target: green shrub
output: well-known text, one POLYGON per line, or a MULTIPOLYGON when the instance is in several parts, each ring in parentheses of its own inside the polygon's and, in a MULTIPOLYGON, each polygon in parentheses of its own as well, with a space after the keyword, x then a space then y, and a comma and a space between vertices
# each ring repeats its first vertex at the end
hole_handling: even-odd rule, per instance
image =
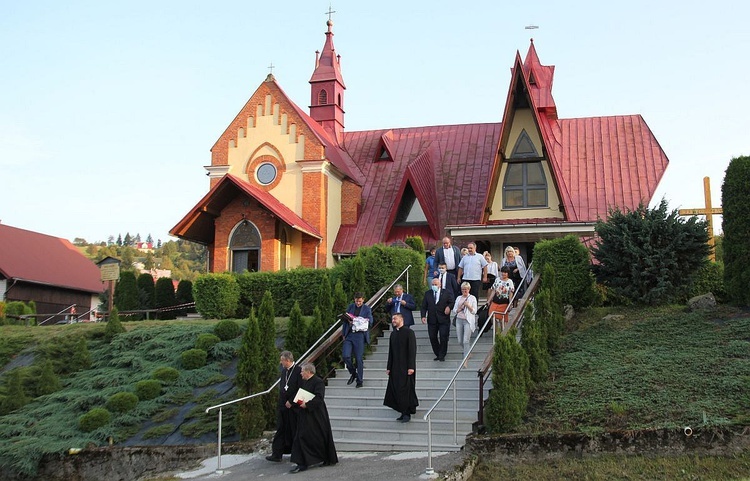
POLYGON ((425 251, 425 246, 423 240, 420 236, 409 236, 404 241, 410 248, 423 255, 424 255, 425 251))
POLYGON ((142 400, 149 400, 154 399, 161 394, 162 386, 161 382, 153 379, 143 380, 137 382, 135 386, 135 392, 138 398, 142 400))
MULTIPOLYGON (((610 210, 606 222, 599 220, 596 225, 598 241, 591 251, 598 262, 592 267, 598 281, 604 284, 619 296, 625 297, 634 303, 652 305, 667 303, 684 298, 697 271, 706 264, 709 252, 706 223, 694 216, 686 220, 676 210, 668 211, 667 201, 663 199, 658 207, 651 209, 643 204, 631 211, 610 210)), ((562 271, 557 270, 562 286, 565 276, 562 271)))
POLYGON ((595 289, 595 280, 591 272, 589 250, 574 236, 570 235, 562 238, 542 241, 535 244, 533 254, 535 272, 543 272, 545 264, 549 264, 553 267, 556 274, 563 303, 570 304, 578 309, 592 305, 597 296, 595 289))
POLYGON ((150 439, 163 437, 168 435, 175 431, 176 428, 174 424, 168 423, 157 426, 152 427, 143 433, 142 438, 145 439, 150 439))
POLYGON ((111 413, 105 408, 98 407, 92 409, 88 412, 79 418, 79 429, 85 432, 91 432, 110 423, 111 419, 111 413))
POLYGON ((109 397, 105 406, 109 411, 123 413, 132 410, 137 404, 139 400, 138 396, 136 394, 129 392, 119 392, 109 397))
POLYGON ((172 309, 168 309, 176 305, 175 290, 173 282, 171 278, 163 277, 156 280, 154 292, 154 303, 156 308, 165 308, 169 310, 159 312, 158 315, 159 319, 176 319, 176 311, 172 309))
POLYGON ((239 336, 241 332, 241 329, 237 322, 230 320, 223 320, 215 325, 214 329, 214 333, 219 339, 223 341, 227 341, 235 338, 239 336))
POLYGON ((117 283, 115 288, 113 300, 115 305, 119 311, 126 311, 137 310, 140 306, 138 290, 136 277, 134 272, 126 270, 123 270, 120 275, 120 279, 117 283))
POLYGON ((230 274, 206 274, 197 278, 193 286, 193 294, 195 299, 197 311, 205 318, 214 319, 225 319, 234 315, 238 305, 240 292, 236 277, 230 274))
MULTIPOLYGON (((4 316, 7 324, 16 325, 23 325, 27 323, 27 320, 17 318, 21 316, 35 313, 35 305, 31 303, 27 304, 21 301, 10 301, 5 304, 5 312, 4 316)), ((35 324, 35 321, 28 320, 30 324, 35 324)))
POLYGON ((729 299, 736 304, 746 306, 750 305, 750 239, 750 212, 747 207, 750 203, 750 156, 741 156, 732 159, 727 167, 722 188, 722 201, 723 217, 722 228, 724 237, 722 242, 725 271, 724 283, 729 299))
POLYGON ((36 385, 35 394, 38 396, 49 394, 58 391, 61 387, 60 379, 54 371, 50 360, 46 360, 42 365, 38 376, 36 379, 36 385))
POLYGON ((171 367, 164 366, 157 368, 152 372, 151 377, 156 380, 160 381, 165 384, 172 384, 178 380, 179 376, 179 371, 171 367))
POLYGON ((207 356, 207 352, 201 349, 191 349, 181 353, 181 364, 184 369, 191 370, 200 368, 204 366, 206 362, 207 356))
POLYGON ((712 293, 718 301, 722 301, 726 300, 726 291, 724 287, 724 264, 721 262, 710 262, 698 270, 693 280, 688 296, 688 298, 708 293, 712 293))
POLYGON ((217 335, 208 333, 203 333, 198 336, 195 344, 195 348, 204 350, 208 352, 213 348, 213 346, 222 341, 217 335))
POLYGON ((297 360, 308 348, 306 332, 306 326, 302 316, 301 310, 298 302, 295 302, 289 317, 289 321, 287 325, 287 331, 284 343, 284 348, 292 353, 297 360))
POLYGON ((142 273, 137 278, 136 282, 138 290, 140 306, 141 309, 152 309, 154 306, 154 300, 155 284, 152 275, 147 273, 142 273))

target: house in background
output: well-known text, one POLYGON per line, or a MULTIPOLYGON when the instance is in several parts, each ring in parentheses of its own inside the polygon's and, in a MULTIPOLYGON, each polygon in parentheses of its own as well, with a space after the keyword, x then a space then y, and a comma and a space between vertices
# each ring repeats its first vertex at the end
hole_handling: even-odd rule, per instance
POLYGON ((518 246, 527 260, 536 241, 572 234, 584 238, 593 236, 596 219, 606 217, 609 208, 632 209, 650 202, 669 161, 641 115, 560 119, 552 94, 554 67, 541 64, 532 40, 524 60, 517 51, 504 108, 498 100, 498 123, 447 125, 348 132, 344 128, 345 88, 340 61, 333 44, 333 24, 329 19, 323 51, 317 52, 312 76, 309 114, 287 96, 271 74, 265 79, 214 144, 208 171, 210 190, 171 231, 172 235, 208 246, 210 271, 273 271, 298 267, 331 267, 339 257, 354 255, 360 247, 400 241, 409 236, 420 235, 428 248, 449 234, 458 246, 475 241, 479 251, 488 250, 498 259, 506 245, 518 246))
POLYGON ((76 314, 81 315, 98 306, 99 296, 104 290, 99 269, 91 260, 86 257, 71 243, 65 239, 0 224, 0 300, 6 302, 19 301, 28 302, 34 300, 38 314, 49 314, 64 313, 51 319, 48 323, 63 320, 70 312, 70 307, 76 305, 76 314))

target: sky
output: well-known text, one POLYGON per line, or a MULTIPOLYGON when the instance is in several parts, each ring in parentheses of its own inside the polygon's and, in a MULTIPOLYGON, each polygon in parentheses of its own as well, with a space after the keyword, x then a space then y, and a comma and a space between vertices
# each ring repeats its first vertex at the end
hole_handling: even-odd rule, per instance
POLYGON ((516 50, 524 57, 532 36, 542 64, 556 65, 553 92, 560 118, 641 114, 671 161, 651 205, 665 197, 671 209, 703 207, 703 177, 710 176, 714 208, 720 205, 722 177, 731 158, 750 154, 748 79, 750 75, 750 2, 720 0, 709 3, 690 0, 607 2, 586 0, 506 2, 478 0, 464 4, 442 0, 380 1, 376 2, 295 0, 276 2, 172 0, 116 2, 98 1, 0 0, 0 223, 72 240, 77 237, 92 242, 127 234, 170 241, 169 231, 209 190, 205 167, 210 164, 210 148, 271 70, 289 97, 307 111, 316 50, 324 45, 328 6, 333 8, 334 40, 346 86, 346 131, 501 121, 516 50))

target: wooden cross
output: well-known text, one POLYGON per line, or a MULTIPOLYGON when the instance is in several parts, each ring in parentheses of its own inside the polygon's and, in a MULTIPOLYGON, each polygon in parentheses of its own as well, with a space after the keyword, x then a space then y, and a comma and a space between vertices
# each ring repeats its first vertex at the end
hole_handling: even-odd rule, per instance
POLYGON ((710 185, 710 181, 709 177, 703 177, 704 185, 705 207, 704 209, 679 209, 677 213, 681 216, 705 215, 708 223, 707 228, 709 238, 708 242, 710 249, 709 259, 715 262, 713 222, 713 215, 719 215, 723 214, 722 208, 712 208, 710 185))

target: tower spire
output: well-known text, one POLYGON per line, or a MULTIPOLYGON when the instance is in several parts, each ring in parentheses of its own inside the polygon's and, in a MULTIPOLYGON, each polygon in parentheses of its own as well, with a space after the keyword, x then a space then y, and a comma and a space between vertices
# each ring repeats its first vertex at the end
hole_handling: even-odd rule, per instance
POLYGON ((344 113, 343 106, 345 86, 340 66, 340 55, 336 54, 333 42, 333 22, 330 16, 335 12, 329 7, 327 14, 329 18, 326 23, 327 27, 326 38, 322 51, 316 53, 315 67, 310 81, 311 87, 311 93, 310 116, 318 122, 339 141, 344 128, 344 113))

